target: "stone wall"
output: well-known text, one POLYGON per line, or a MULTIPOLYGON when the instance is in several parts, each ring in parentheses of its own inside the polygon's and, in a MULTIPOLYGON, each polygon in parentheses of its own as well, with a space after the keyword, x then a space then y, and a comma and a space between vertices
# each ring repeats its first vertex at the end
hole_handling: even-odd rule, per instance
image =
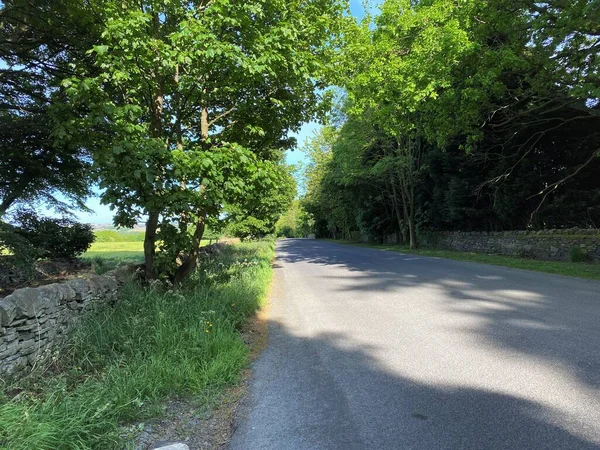
POLYGON ((69 330, 86 312, 95 309, 97 305, 114 303, 118 297, 119 288, 127 281, 132 279, 136 266, 126 266, 107 273, 101 276, 94 276, 74 279, 66 282, 47 285, 35 288, 20 289, 0 300, 0 377, 5 378, 23 374, 32 367, 41 362, 51 353, 51 349, 62 341, 69 330))
POLYGON ((425 247, 482 253, 529 257, 539 259, 569 261, 571 249, 576 247, 588 254, 591 259, 600 261, 600 230, 574 229, 564 230, 520 231, 494 232, 421 232, 419 236, 421 245, 425 247))

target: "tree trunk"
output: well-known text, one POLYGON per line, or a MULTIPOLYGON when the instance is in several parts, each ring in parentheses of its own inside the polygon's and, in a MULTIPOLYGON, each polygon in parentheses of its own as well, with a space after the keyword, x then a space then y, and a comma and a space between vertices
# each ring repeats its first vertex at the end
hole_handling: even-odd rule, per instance
MULTIPOLYGON (((152 210, 148 212, 148 219, 146 223, 146 231, 144 241, 145 274, 146 280, 152 280, 156 278, 156 273, 154 265, 156 235, 160 212, 152 210)), ((155 88, 153 94, 152 103, 150 106, 151 118, 151 137, 159 139, 163 137, 162 117, 164 98, 164 84, 158 75, 154 74, 155 88)), ((158 14, 154 14, 152 19, 153 23, 152 35, 156 38, 159 34, 160 22, 158 14)))
MULTIPOLYGON (((174 277, 174 284, 181 284, 192 272, 196 268, 201 242, 206 226, 206 215, 198 211, 198 218, 196 222, 196 228, 193 235, 192 244, 187 255, 178 269, 174 277)), ((209 136, 209 130, 208 109, 204 106, 201 110, 201 121, 200 125, 201 129, 202 142, 203 146, 207 146, 207 140, 209 136)), ((200 192, 203 193, 203 188, 200 186, 200 192)))
POLYGON ((205 217, 201 217, 197 220, 196 229, 194 233, 192 247, 189 253, 177 271, 174 278, 174 283, 179 284, 196 268, 201 241, 205 230, 205 224, 206 220, 205 217))
POLYGON ((418 248, 418 242, 416 233, 414 217, 414 213, 409 217, 408 224, 409 232, 410 244, 410 248, 413 249, 418 248))
POLYGON ((156 276, 154 265, 155 248, 156 238, 156 232, 158 227, 159 213, 153 211, 148 214, 148 219, 146 223, 146 228, 144 242, 145 272, 145 276, 147 280, 153 280, 156 276))
MULTIPOLYGON (((392 183, 391 181, 393 200, 393 208, 395 213, 398 226, 398 235, 400 239, 402 231, 404 228, 397 196, 397 191, 394 179, 392 175, 392 183)), ((403 239, 404 242, 397 242, 400 244, 407 241, 403 239)))

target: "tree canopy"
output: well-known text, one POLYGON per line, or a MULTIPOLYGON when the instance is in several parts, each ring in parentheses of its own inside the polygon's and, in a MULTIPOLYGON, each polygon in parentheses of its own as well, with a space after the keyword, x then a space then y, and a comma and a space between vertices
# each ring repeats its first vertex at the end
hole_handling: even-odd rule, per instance
POLYGON ((4 0, 0 12, 0 218, 14 205, 42 201, 63 211, 73 205, 82 207, 84 198, 89 194, 91 156, 79 137, 66 134, 63 126, 72 114, 61 84, 64 79, 71 76, 73 60, 85 64, 87 59, 85 53, 96 37, 92 13, 85 3, 74 0, 45 0, 33 2, 21 0, 4 0), (67 198, 67 203, 58 200, 58 192, 67 198))
POLYGON ((71 121, 71 128, 97 128, 109 138, 94 151, 94 159, 105 201, 116 209, 115 225, 130 226, 142 218, 146 219, 146 276, 151 279, 160 271, 178 281, 193 269, 206 221, 219 216, 226 204, 234 206, 231 210, 247 211, 260 195, 264 197, 262 216, 276 213, 280 207, 266 201, 280 179, 283 151, 295 143, 286 136, 319 112, 331 45, 344 5, 336 0, 272 1, 231 2, 227 0, 199 1, 126 2, 105 0, 99 13, 102 24, 100 39, 87 53, 94 59, 94 70, 78 66, 76 75, 62 82, 73 103, 88 112, 71 121), (160 245, 160 269, 154 266, 158 241, 160 245))
POLYGON ((82 205, 94 182, 100 187, 103 202, 113 207, 115 226, 129 227, 145 221, 145 274, 148 279, 163 277, 178 283, 194 269, 204 229, 227 227, 235 235, 250 239, 272 233, 326 236, 400 241, 417 247, 419 230, 489 230, 597 227, 600 222, 600 188, 598 184, 600 121, 600 9, 596 0, 532 2, 528 0, 384 0, 377 15, 352 19, 346 0, 191 0, 40 0, 5 0, 0 13, 0 216, 13 205, 43 201, 64 210, 82 205), (290 136, 305 122, 317 119, 329 124, 303 146, 308 158, 299 201, 294 201, 295 184, 283 155, 297 144, 290 136), (339 104, 333 105, 333 87, 341 94, 339 104))
POLYGON ((600 120, 598 4, 592 1, 534 3, 521 1, 385 0, 378 15, 345 27, 344 46, 338 60, 338 82, 348 94, 343 106, 348 119, 335 129, 325 129, 311 144, 305 207, 315 215, 318 234, 351 236, 354 232, 374 241, 394 238, 416 247, 418 229, 460 230, 496 230, 582 226, 595 228, 600 222, 600 189, 595 177, 599 166, 598 127, 600 120), (328 140, 327 152, 315 152, 317 141, 328 140))

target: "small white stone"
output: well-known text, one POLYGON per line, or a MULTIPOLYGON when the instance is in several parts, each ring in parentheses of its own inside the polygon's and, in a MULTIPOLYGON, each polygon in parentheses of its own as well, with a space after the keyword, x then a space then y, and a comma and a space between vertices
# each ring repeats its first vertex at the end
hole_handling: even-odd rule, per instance
POLYGON ((153 450, 189 450, 189 449, 188 445, 181 443, 172 443, 174 444, 169 444, 164 446, 158 447, 153 447, 153 450))

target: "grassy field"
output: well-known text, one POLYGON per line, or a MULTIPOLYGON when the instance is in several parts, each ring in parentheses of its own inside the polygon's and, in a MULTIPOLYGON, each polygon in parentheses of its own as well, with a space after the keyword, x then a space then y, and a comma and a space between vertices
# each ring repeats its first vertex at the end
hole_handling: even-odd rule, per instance
POLYGON ((97 258, 131 260, 139 260, 143 259, 143 241, 135 241, 133 242, 94 242, 88 251, 82 256, 85 258, 97 258))
MULTIPOLYGON (((144 233, 136 232, 120 232, 103 230, 103 231, 95 231, 96 239, 89 249, 82 257, 87 258, 122 259, 122 260, 135 261, 143 259, 143 245, 144 233)), ((206 245, 216 240, 203 239, 201 245, 206 245)))
POLYGON ((461 252, 445 250, 423 249, 410 249, 406 247, 394 245, 379 245, 359 243, 349 241, 333 240, 328 240, 333 242, 379 249, 382 250, 416 254, 426 256, 473 262, 522 269, 538 271, 553 274, 600 280, 600 264, 567 262, 559 261, 545 261, 500 255, 493 255, 465 252, 461 252))
POLYGON ((79 325, 69 347, 58 355, 42 376, 41 372, 13 385, 3 386, 0 395, 0 448, 15 450, 36 449, 51 449, 124 448, 123 434, 135 434, 134 422, 157 416, 165 399, 183 396, 201 398, 207 401, 216 396, 225 385, 235 382, 249 358, 249 351, 239 332, 244 323, 263 304, 272 274, 271 263, 275 251, 272 241, 232 245, 203 264, 201 269, 179 291, 143 289, 133 284, 126 287, 115 307, 103 310, 79 325))
MULTIPOLYGON (((87 252, 82 255, 83 259, 91 260, 95 272, 102 274, 122 264, 127 264, 142 263, 144 259, 143 242, 144 233, 134 232, 96 231, 96 240, 87 252)), ((202 240, 201 246, 207 245, 215 240, 207 240, 202 240)))

